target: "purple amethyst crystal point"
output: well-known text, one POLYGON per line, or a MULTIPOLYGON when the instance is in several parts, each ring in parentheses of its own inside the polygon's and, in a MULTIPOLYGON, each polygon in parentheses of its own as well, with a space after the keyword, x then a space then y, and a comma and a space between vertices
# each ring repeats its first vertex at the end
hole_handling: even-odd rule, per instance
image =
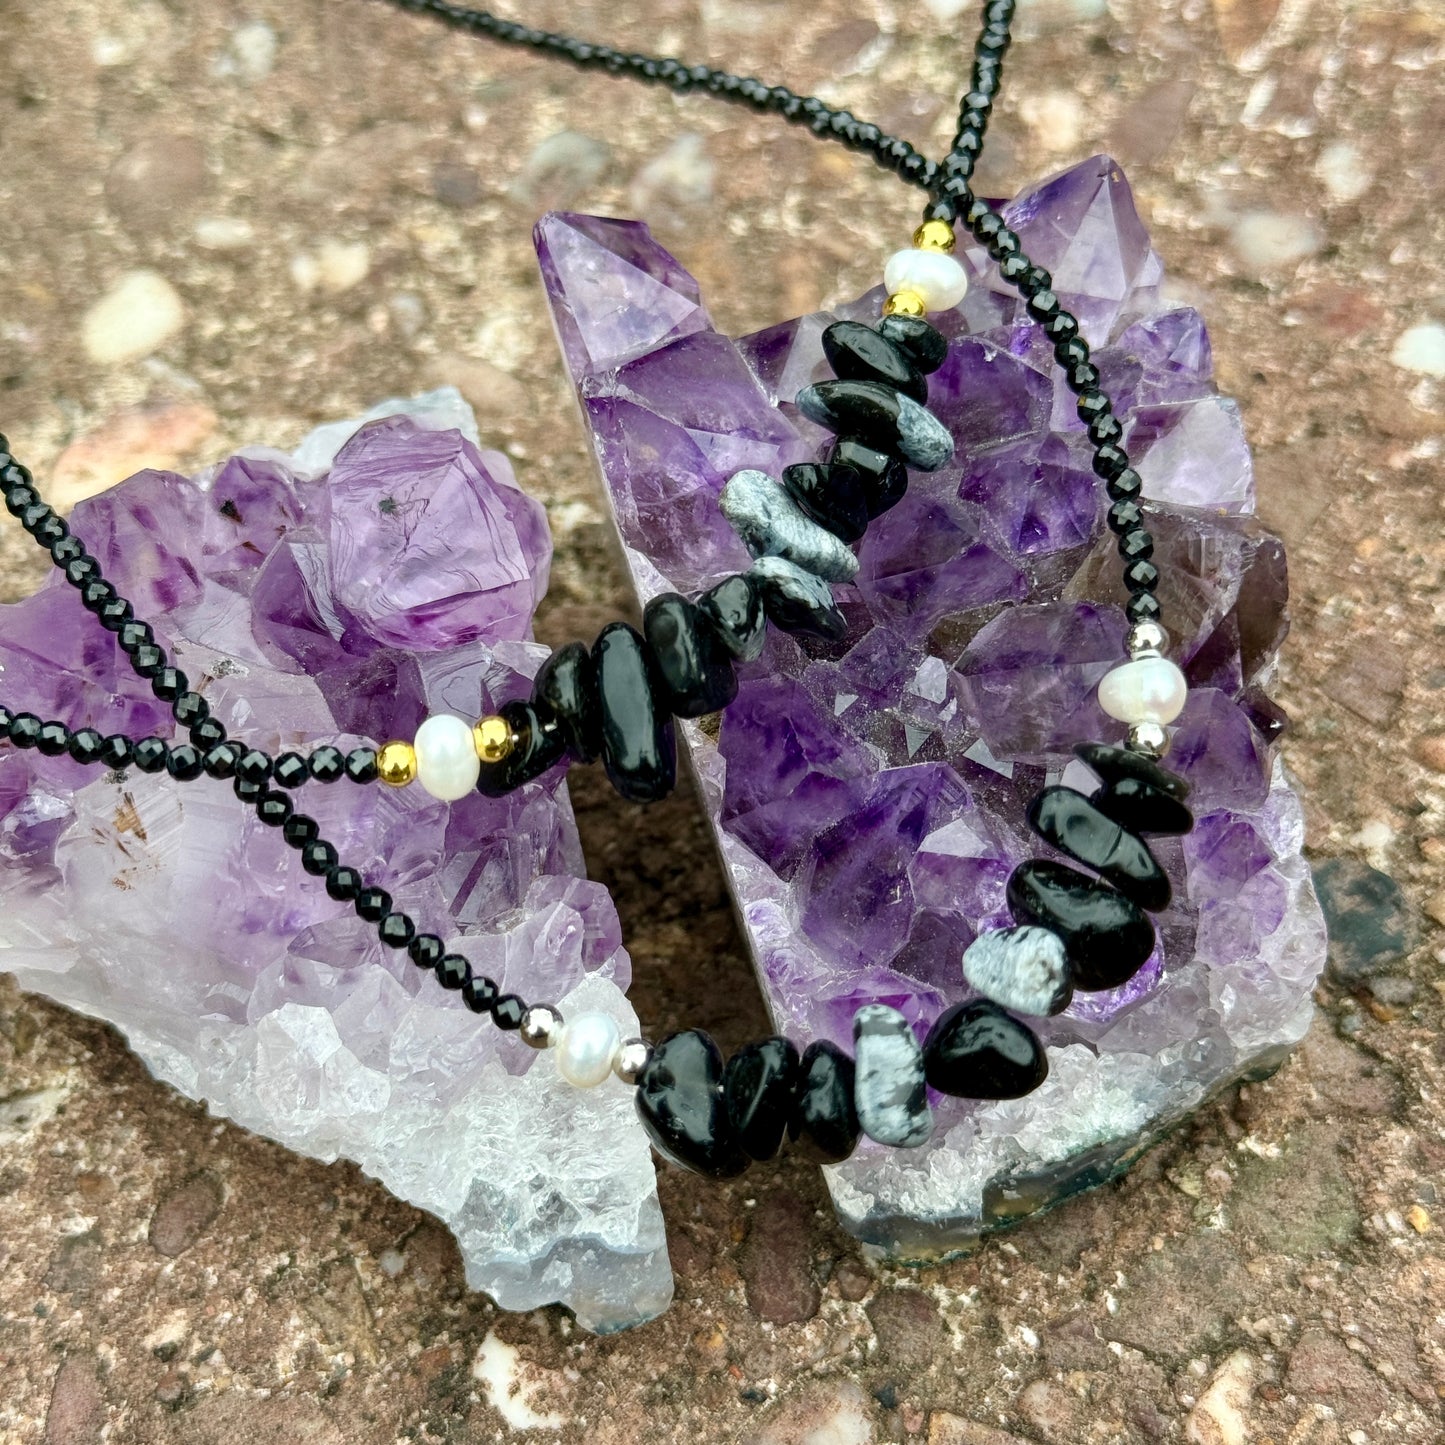
MULTIPOLYGON (((0 748, 0 965, 27 987, 116 1024, 157 1076, 239 1123, 321 1159, 351 1158, 401 1196, 436 1214, 457 1234, 470 1282, 513 1310, 562 1301, 593 1330, 639 1322, 664 1308, 672 1287, 650 1156, 627 1089, 615 1083, 584 1092, 562 1081, 551 1060, 483 1022, 305 875, 295 854, 221 783, 115 774, 0 748)), ((430 711, 476 716, 526 692, 546 650, 528 640, 551 560, 543 509, 518 491, 504 457, 478 449, 472 415, 455 392, 438 392, 311 434, 295 454, 245 452, 196 479, 146 472, 76 508, 71 524, 146 615, 233 737, 275 750, 408 736, 430 711)), ((560 769, 505 798, 436 803, 420 790, 309 785, 304 806, 342 855, 504 989, 613 1015, 626 1037, 638 1029, 625 995, 631 968, 609 896, 582 876, 581 850, 560 769)), ((0 666, 7 703, 110 733, 174 735, 174 721, 59 579, 0 612, 0 666)))
MULTIPOLYGON (((909 493, 860 542, 857 584, 836 589, 850 632, 839 645, 772 635, 717 730, 681 726, 776 1026, 799 1040, 849 1041, 856 1008, 876 1002, 898 1008, 920 1033, 947 1007, 968 997, 961 955, 981 932, 1010 923, 1005 891, 1011 869, 1040 850, 1023 823, 1028 802, 1048 782, 1094 785, 1072 744, 1123 738, 1094 696, 1100 678, 1122 660, 1126 627, 1117 553, 1074 404, 1026 313, 976 248, 959 253, 976 282, 963 306, 938 318, 950 355, 930 380, 930 405, 958 442, 951 468, 911 479, 909 493)), ((934 1137, 918 1150, 871 1146, 826 1172, 841 1218, 854 1233, 897 1258, 951 1251, 1126 1166, 1146 1144, 1228 1082, 1272 1068, 1305 1031, 1324 954, 1323 924, 1302 855, 1301 810, 1274 752, 1281 716, 1267 695, 1286 628, 1283 549, 1253 518, 1253 477, 1236 407, 1213 386, 1208 338, 1198 313, 1160 300, 1161 269, 1118 166, 1099 157, 1029 191, 1008 206, 1009 220, 1080 320, 1131 434, 1163 570, 1166 621, 1193 688, 1171 762, 1193 783, 1194 833, 1156 845, 1175 890, 1154 955, 1125 987, 1077 997, 1063 1014, 1036 1021, 1050 1055, 1050 1079, 1035 1095, 996 1104, 939 1099, 934 1137)), ((828 374, 820 334, 834 318, 875 319, 881 296, 730 341, 701 320, 684 340, 659 333, 650 352, 615 344, 609 365, 567 351, 640 598, 699 587, 744 563, 716 507, 724 459, 768 471, 820 456, 826 439, 795 414, 793 394, 828 374)), ((697 300, 677 262, 653 250, 637 303, 653 307, 656 279, 697 300)), ((617 253, 591 289, 614 299, 636 284, 634 257, 617 253)), ((544 274, 564 341, 576 303, 544 256, 544 274)))

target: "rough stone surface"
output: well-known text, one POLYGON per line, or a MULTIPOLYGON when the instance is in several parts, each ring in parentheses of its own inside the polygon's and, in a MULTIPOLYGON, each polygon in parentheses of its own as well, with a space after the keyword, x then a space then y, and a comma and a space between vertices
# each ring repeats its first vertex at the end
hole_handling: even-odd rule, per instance
MULTIPOLYGON (((1042 785, 1088 776, 1070 751, 1077 741, 1122 742, 1123 725, 1104 717, 1095 688, 1121 657, 1126 626, 1116 547, 1072 399, 1045 344, 979 249, 961 253, 973 283, 962 307, 937 318, 952 344, 930 383, 930 407, 958 443, 953 466, 921 476, 860 542, 857 583, 833 588, 849 629, 838 643, 772 633, 760 659, 740 669, 740 694, 716 728, 682 725, 769 1004, 781 1032, 849 1044, 858 1007, 886 1002, 922 1028, 973 989, 999 992, 988 936, 1011 921, 1002 892, 1012 868, 1042 849, 1023 821, 1042 785), (957 961, 981 948, 977 978, 957 961)), ((1145 483, 1175 653, 1193 685, 1170 761, 1192 786, 1193 832, 1152 844, 1175 891, 1153 955, 1124 987, 1085 995, 1037 1026, 1051 1058, 1048 1082, 1023 1099, 994 1103, 939 1099, 931 1143, 907 1152, 869 1145, 827 1174, 841 1218, 866 1242, 896 1259, 954 1250, 1127 1166, 1142 1148, 1229 1081, 1275 1067, 1306 1030, 1325 950, 1322 920, 1304 857, 1301 809, 1276 756, 1279 714, 1267 694, 1287 625, 1283 547, 1255 521, 1251 465, 1235 403, 1217 392, 1202 318, 1162 296, 1163 273, 1117 164, 1097 156, 1019 195, 1004 213, 1091 340, 1145 483)), ((820 334, 835 319, 876 313, 877 294, 734 341, 708 324, 697 284, 640 225, 554 214, 536 231, 543 272, 639 595, 709 587, 738 566, 721 458, 764 473, 819 456, 828 442, 793 403, 801 382, 827 374, 820 334), (690 334, 674 340, 670 322, 688 307, 690 334)), ((1046 1015, 1057 989, 1035 985, 1007 1002, 1046 1015)))
MULTIPOLYGON (((1445 751, 1414 751, 1445 736, 1445 680, 1434 621, 1445 554, 1437 441, 1445 424, 1439 383, 1389 361, 1399 335, 1442 318, 1440 16, 1430 5, 1027 0, 980 169, 985 193, 1004 196, 1065 162, 1117 147, 1127 119, 1149 154, 1122 156, 1181 299, 1206 315, 1221 387, 1237 396, 1254 449, 1261 515, 1290 544, 1294 624, 1275 687, 1295 723, 1280 745, 1302 788, 1314 856, 1354 858, 1390 873, 1421 916, 1420 943, 1388 970, 1416 981, 1419 1000, 1388 1018, 1328 979, 1305 1047, 1268 1082, 1229 1093, 1155 1148, 1119 1183, 1076 1199, 970 1258, 919 1269, 879 1269, 832 1222, 821 1173, 786 1156, 722 1188, 666 1170, 659 1180, 679 1298, 646 1330, 589 1339, 559 1310, 511 1318, 465 1287, 462 1259, 446 1230, 347 1163, 321 1165, 217 1120, 153 1081, 112 1030, 0 984, 0 1439, 39 1445, 62 1359, 85 1361, 109 1445, 555 1440, 558 1445, 727 1445, 754 1440, 782 1409, 844 1379, 888 1445, 1041 1445, 1015 1406, 1040 1377, 1079 1393, 1089 1442, 1182 1445, 1188 1418, 1236 1353, 1258 1362, 1239 1401, 1249 1445, 1354 1445, 1348 1438, 1430 1445, 1440 1437, 1444 1295, 1440 928, 1424 910, 1445 869, 1445 751), (1332 1136, 1362 1223, 1347 1245, 1311 1257, 1261 1253, 1229 1204, 1240 1168, 1314 1121, 1332 1136), (801 1200, 823 1298, 812 1320, 778 1327, 756 1318, 739 1277, 751 1206, 779 1188, 801 1200), (1305 1330, 1324 1330, 1374 1374, 1389 1400, 1378 1421, 1349 1426, 1282 1382, 1305 1330), (1263 206, 1318 219, 1327 249, 1264 284, 1229 245, 1230 217, 1263 206), (515 1433, 472 1370, 486 1340, 503 1341, 567 1421, 557 1430, 515 1433), (226 1182, 224 1210, 188 1251, 166 1261, 145 1238, 159 1200, 202 1167, 226 1182), (863 1311, 875 1297, 924 1292, 945 1323, 931 1366, 906 1369, 863 1311), (351 1262, 372 1351, 355 1352, 305 1308, 337 1259, 351 1262), (1140 1343, 1053 1359, 1058 1328, 1083 1318, 1099 1341, 1147 1287, 1154 1307, 1179 1302, 1140 1343), (1357 717, 1338 684, 1346 658, 1391 651, 1389 721, 1357 717), (1345 139, 1378 179, 1362 203, 1329 202, 1314 163, 1345 139), (1146 1270, 1197 1238, 1234 1257, 1236 1273, 1146 1270), (1222 1322, 1210 1340, 1180 1348, 1191 1308, 1222 1322), (1033 103, 1059 95, 1075 104, 1071 137, 1033 103), (76 1266, 66 1295, 46 1281, 61 1245, 76 1266)), ((483 433, 548 507, 557 549, 537 632, 553 645, 594 634, 630 596, 528 253, 533 208, 506 194, 539 141, 569 125, 611 148, 613 167, 568 203, 587 212, 642 216, 690 262, 723 329, 746 334, 866 290, 918 218, 918 201, 877 168, 766 116, 573 72, 441 33, 371 0, 256 0, 248 6, 72 3, 3 6, 0 102, 0 426, 43 477, 65 448, 148 403, 207 404, 218 419, 185 471, 260 435, 290 447, 319 420, 465 376, 438 368, 486 359, 483 433), (203 214, 244 238, 223 252, 117 232, 100 191, 119 158, 160 132, 202 140, 216 177, 203 214), (136 367, 94 368, 78 347, 80 316, 138 256, 181 289, 191 320, 173 350, 136 367), (684 131, 701 135, 714 168, 714 195, 679 218, 632 206, 628 181, 684 131), (338 297, 296 291, 288 272, 295 247, 331 234, 368 239, 378 260, 367 281, 338 297), (212 72, 239 26, 260 18, 279 38, 271 75, 254 85, 212 72), (441 161, 472 166, 484 197, 464 214, 433 196, 441 161)), ((951 0, 878 8, 882 33, 859 54, 859 8, 845 0, 539 4, 505 13, 643 50, 660 46, 828 96, 941 154, 950 141, 975 5, 951 0)), ((687 792, 649 812, 622 806, 592 770, 568 778, 591 871, 616 897, 646 1030, 706 1026, 730 1049, 768 1031, 710 839, 687 792)), ((0 596, 23 596, 44 574, 33 546, 0 515, 0 596)))

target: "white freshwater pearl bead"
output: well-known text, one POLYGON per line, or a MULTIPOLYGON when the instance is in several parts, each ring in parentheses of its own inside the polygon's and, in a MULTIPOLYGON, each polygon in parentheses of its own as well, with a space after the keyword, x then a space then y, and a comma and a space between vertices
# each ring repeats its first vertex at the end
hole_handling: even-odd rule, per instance
POLYGON ((966 272, 958 260, 946 253, 907 248, 892 255, 885 265, 884 282, 889 294, 907 291, 918 295, 930 311, 948 310, 958 305, 967 293, 968 285, 966 272))
POLYGON ((587 1012, 566 1021, 556 1046, 557 1068, 564 1079, 578 1087, 590 1088, 602 1083, 611 1073, 621 1042, 620 1031, 615 1021, 603 1012, 587 1012))
POLYGON ((1180 668, 1168 659, 1158 655, 1140 657, 1114 669, 1101 680, 1098 691, 1099 705, 1112 717, 1130 724, 1144 723, 1165 724, 1172 722, 1182 712, 1187 696, 1187 682, 1180 668))
POLYGON ((452 715, 436 715, 425 720, 418 729, 413 745, 416 755, 418 780, 428 793, 442 801, 454 801, 467 796, 476 786, 481 770, 470 722, 452 715))

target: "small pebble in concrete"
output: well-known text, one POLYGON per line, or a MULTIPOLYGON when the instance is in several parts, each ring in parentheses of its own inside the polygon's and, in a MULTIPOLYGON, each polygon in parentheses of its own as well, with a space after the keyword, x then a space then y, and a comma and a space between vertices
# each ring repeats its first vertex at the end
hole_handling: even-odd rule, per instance
POLYGON ((1256 209, 1239 216, 1231 230, 1231 242, 1239 258, 1252 269, 1275 271, 1289 270, 1322 248, 1324 238, 1318 227, 1305 216, 1256 209))
POLYGON ((1333 858, 1314 868, 1314 878, 1328 927, 1329 943, 1327 970, 1333 981, 1352 988, 1373 974, 1380 973, 1414 946, 1418 931, 1410 906, 1398 884, 1388 875, 1351 858, 1333 858))
POLYGON ((1438 379, 1445 378, 1445 325, 1432 321, 1415 325, 1400 335, 1391 351, 1391 360, 1395 366, 1408 371, 1438 379))
POLYGON ((1373 181, 1373 175, 1360 151, 1348 141, 1339 141, 1326 146, 1322 151, 1315 165, 1315 175, 1320 180, 1331 200, 1344 204, 1360 199, 1368 192, 1373 181))
POLYGON ((185 322, 185 307, 178 293, 164 277, 151 269, 137 269, 123 275, 85 314, 82 324, 82 341, 89 360, 100 365, 114 365, 137 360, 153 353, 180 332, 185 322))

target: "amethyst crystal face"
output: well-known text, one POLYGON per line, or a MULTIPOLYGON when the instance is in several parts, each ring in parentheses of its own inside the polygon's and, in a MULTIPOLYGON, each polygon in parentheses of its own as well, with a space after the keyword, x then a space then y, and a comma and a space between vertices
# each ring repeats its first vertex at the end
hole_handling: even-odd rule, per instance
MULTIPOLYGON (((1090 785, 1073 743, 1123 739, 1094 696, 1100 678, 1123 659, 1125 591, 1088 444, 1044 339, 980 251, 961 250, 972 288, 959 309, 934 318, 951 342, 928 399, 958 443, 950 469, 912 476, 907 498, 868 529, 855 584, 835 589, 850 629, 841 645, 771 634, 763 657, 743 669, 740 697, 720 718, 681 726, 768 1003, 781 1032, 848 1045, 856 1009, 877 1002, 900 1008, 921 1034, 945 1007, 968 997, 960 957, 978 933, 1009 923, 1004 884, 1017 863, 1049 851, 1025 829, 1026 804, 1048 782, 1090 785)), ((1145 482, 1166 620, 1192 687, 1170 762, 1192 783, 1196 830, 1152 845, 1174 883, 1175 904, 1158 919, 1159 948, 1137 977, 1115 992, 1080 994, 1065 1013, 1039 1022, 1051 1065, 1047 1084, 1021 1100, 982 1104, 932 1096, 938 1126, 928 1146, 907 1151, 868 1145, 827 1175, 842 1222, 880 1252, 907 1259, 955 1249, 1125 1168, 1150 1141, 1228 1082, 1272 1069, 1305 1031, 1324 954, 1324 929, 1302 854, 1302 812, 1273 751, 1283 718, 1266 695, 1287 623, 1283 548, 1253 517, 1253 473, 1236 406, 1213 386, 1209 343, 1199 314, 1166 298, 1160 268, 1118 166, 1098 157, 1015 199, 1004 214, 1083 326, 1145 482)), ((818 459, 828 439, 791 404, 799 388, 828 376, 819 337, 834 318, 876 319, 883 293, 734 340, 713 329, 694 282, 639 224, 554 214, 536 232, 545 281, 640 598, 707 587, 750 560, 718 510, 718 494, 733 471, 818 459)))
MULTIPOLYGON (((636 1323, 664 1309, 672 1288, 652 1165, 628 1089, 615 1082, 584 1091, 562 1082, 551 1060, 483 1021, 326 893, 289 848, 221 783, 114 774, 7 748, 0 751, 0 964, 26 987, 115 1024, 157 1076, 238 1123, 324 1161, 344 1156, 446 1223, 458 1238, 470 1282, 513 1310, 562 1301, 594 1330, 636 1323)), ((519 491, 505 456, 479 449, 472 414, 455 392, 441 392, 313 433, 295 455, 248 450, 195 479, 148 471, 75 508, 72 525, 237 739, 275 751, 407 737, 430 711, 475 717, 526 691, 547 650, 530 641, 532 616, 546 586, 551 549, 543 508, 519 491)), ((506 990, 612 1014, 628 1037, 638 1025, 624 994, 631 971, 610 897, 587 879, 560 769, 504 799, 436 803, 420 789, 311 783, 293 797, 349 862, 506 990)), ((10 706, 110 733, 174 735, 174 722, 58 575, 29 599, 0 609, 0 694, 10 706)))

